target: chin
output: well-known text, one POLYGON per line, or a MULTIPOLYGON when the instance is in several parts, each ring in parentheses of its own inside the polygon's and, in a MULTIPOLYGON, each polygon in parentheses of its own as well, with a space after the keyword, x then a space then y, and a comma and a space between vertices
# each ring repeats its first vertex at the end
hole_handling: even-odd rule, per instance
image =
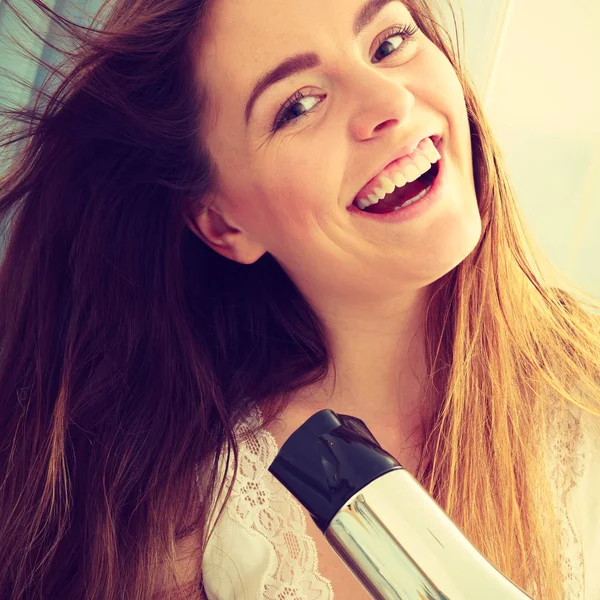
MULTIPOLYGON (((420 279, 422 285, 428 285, 442 278, 464 261, 477 247, 481 237, 482 227, 480 217, 470 223, 468 227, 463 226, 459 230, 446 228, 446 235, 438 238, 438 242, 435 246, 431 245, 427 248, 425 253, 420 255, 424 261, 418 267, 415 263, 415 278, 420 279)), ((400 268, 406 271, 406 263, 400 268)))

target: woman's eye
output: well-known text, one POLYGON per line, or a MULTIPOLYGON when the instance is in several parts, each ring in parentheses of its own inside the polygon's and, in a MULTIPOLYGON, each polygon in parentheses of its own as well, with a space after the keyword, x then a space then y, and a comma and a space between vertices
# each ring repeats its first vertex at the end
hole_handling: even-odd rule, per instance
MULTIPOLYGON (((272 128, 272 133, 286 126, 292 121, 296 121, 298 116, 305 116, 316 103, 312 100, 306 104, 309 104, 307 110, 303 111, 301 101, 307 98, 311 100, 318 97, 298 91, 281 106, 272 128)), ((410 26, 396 27, 383 35, 383 42, 378 46, 375 56, 382 48, 386 49, 382 58, 398 52, 399 47, 401 50, 406 44, 419 30, 417 25, 410 26), (402 38, 404 42, 390 42, 395 38, 402 38)))
MULTIPOLYGON (((302 107, 301 101, 307 98, 312 100, 318 96, 305 94, 301 91, 298 91, 289 99, 283 104, 273 126, 273 132, 283 127, 288 123, 296 119, 297 117, 305 115, 310 110, 300 111, 302 107)), ((314 101, 307 103, 309 110, 315 103, 314 101)))

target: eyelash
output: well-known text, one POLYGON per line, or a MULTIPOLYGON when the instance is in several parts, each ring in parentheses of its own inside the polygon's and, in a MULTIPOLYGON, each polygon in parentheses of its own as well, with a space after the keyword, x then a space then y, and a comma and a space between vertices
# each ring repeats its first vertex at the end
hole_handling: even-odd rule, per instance
MULTIPOLYGON (((294 119, 285 119, 287 111, 290 107, 299 102, 303 98, 311 96, 312 94, 306 94, 301 91, 298 91, 282 105, 279 110, 272 128, 272 134, 286 126, 293 121, 297 121, 299 116, 307 115, 312 109, 306 111, 294 119)), ((392 37, 400 36, 404 38, 404 42, 409 42, 420 29, 414 25, 406 25, 401 27, 393 27, 390 31, 385 33, 381 43, 378 48, 388 39, 392 37)), ((406 44, 404 43, 397 49, 392 51, 388 56, 401 51, 406 44)))

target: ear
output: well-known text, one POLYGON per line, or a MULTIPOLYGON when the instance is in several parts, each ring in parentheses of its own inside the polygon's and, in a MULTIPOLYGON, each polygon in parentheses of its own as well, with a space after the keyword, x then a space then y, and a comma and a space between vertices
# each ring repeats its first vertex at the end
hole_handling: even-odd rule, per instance
POLYGON ((265 248, 251 238, 246 232, 239 228, 227 217, 223 213, 214 202, 201 208, 198 214, 187 217, 187 223, 193 233, 219 254, 231 260, 244 264, 250 264, 255 262, 266 252, 265 248))

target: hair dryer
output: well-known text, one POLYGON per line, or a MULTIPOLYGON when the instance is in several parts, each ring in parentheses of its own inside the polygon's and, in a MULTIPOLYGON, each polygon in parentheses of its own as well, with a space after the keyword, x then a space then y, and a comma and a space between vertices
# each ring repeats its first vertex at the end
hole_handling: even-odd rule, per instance
POLYGON ((461 531, 414 477, 381 447, 362 420, 325 409, 314 414, 287 439, 268 469, 307 510, 332 547, 371 595, 376 600, 522 600, 532 598, 502 574, 476 550, 461 531))

